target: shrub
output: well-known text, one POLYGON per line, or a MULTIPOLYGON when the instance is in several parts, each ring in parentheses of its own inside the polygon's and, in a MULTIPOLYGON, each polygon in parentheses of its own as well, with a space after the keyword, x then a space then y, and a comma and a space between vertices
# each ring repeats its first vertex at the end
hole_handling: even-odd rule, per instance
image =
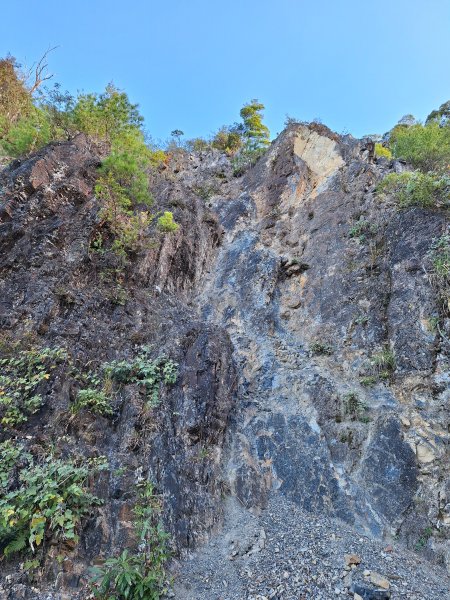
POLYGON ((81 409, 86 409, 95 414, 106 416, 112 415, 113 411, 111 405, 111 400, 104 390, 99 390, 95 388, 87 388, 78 391, 76 400, 71 409, 74 414, 78 413, 81 409))
POLYGON ((319 341, 314 341, 314 342, 310 344, 310 350, 311 350, 313 354, 320 355, 332 355, 333 353, 333 349, 331 345, 330 344, 319 341))
POLYGON ((398 128, 392 135, 391 144, 393 155, 397 158, 402 158, 413 165, 413 167, 426 171, 440 171, 448 169, 450 164, 450 127, 441 127, 435 122, 431 122, 425 126, 418 124, 407 127, 398 128))
POLYGON ((354 420, 365 420, 365 416, 364 414, 367 409, 367 407, 360 399, 356 392, 349 392, 344 396, 343 403, 344 411, 345 415, 349 416, 354 420))
POLYGON ((431 278, 438 291, 438 296, 441 303, 441 309, 444 316, 448 316, 450 312, 450 232, 443 235, 432 243, 429 253, 432 265, 432 273, 431 278))
POLYGON ((393 158, 392 157, 392 153, 388 148, 384 146, 380 143, 375 143, 375 155, 378 157, 383 157, 389 159, 393 158))
POLYGON ((144 119, 139 113, 137 105, 130 103, 127 94, 117 89, 113 84, 109 84, 102 94, 83 94, 79 96, 73 110, 73 118, 74 126, 80 131, 100 140, 105 140, 112 142, 119 136, 134 128, 139 130, 144 119))
POLYGON ((95 598, 102 600, 109 600, 113 598, 119 600, 157 600, 167 593, 165 564, 170 555, 167 541, 168 537, 163 528, 160 519, 162 508, 160 500, 155 494, 152 483, 146 483, 141 488, 134 511, 135 517, 134 528, 138 538, 137 550, 132 553, 128 550, 124 550, 119 556, 107 559, 102 567, 94 568, 91 588, 95 598))
POLYGON ((222 127, 214 136, 211 142, 212 147, 217 149, 222 152, 231 155, 235 154, 243 145, 242 134, 236 125, 231 127, 222 127))
POLYGON ((0 502, 0 542, 5 556, 24 550, 28 545, 33 551, 42 544, 46 537, 50 537, 57 542, 68 540, 78 541, 77 529, 82 518, 90 511, 93 506, 101 504, 100 500, 90 493, 87 488, 87 481, 90 476, 104 466, 103 462, 90 462, 58 459, 50 455, 38 461, 21 446, 16 446, 10 440, 0 444, 0 467, 2 471, 0 478, 1 489, 0 502), (13 476, 14 469, 19 472, 13 476), (17 460, 20 467, 15 466, 17 460))
POLYGON ((383 379, 389 378, 391 374, 395 371, 396 367, 396 362, 395 353, 391 349, 386 347, 372 355, 371 364, 373 372, 379 377, 383 379))
POLYGON ((150 350, 144 346, 136 358, 130 361, 113 361, 104 365, 103 368, 105 375, 118 383, 123 385, 134 383, 144 386, 151 405, 156 406, 159 401, 159 391, 161 383, 168 385, 175 384, 177 377, 177 365, 172 361, 163 355, 153 359, 150 358, 150 350))
POLYGON ((43 403, 43 397, 39 391, 40 385, 51 377, 51 371, 56 368, 56 365, 67 357, 65 350, 58 348, 47 348, 24 350, 7 358, 0 359, 1 372, 0 377, 0 412, 1 422, 4 426, 13 427, 27 421, 29 417, 40 409, 43 403))
POLYGON ((404 208, 414 206, 430 207, 444 205, 448 204, 450 200, 450 178, 445 175, 437 175, 430 173, 417 172, 390 173, 377 185, 377 194, 392 194, 400 207, 404 208))
POLYGON ((173 213, 169 211, 165 211, 158 219, 158 226, 159 230, 165 233, 173 232, 178 230, 179 226, 174 220, 173 213))

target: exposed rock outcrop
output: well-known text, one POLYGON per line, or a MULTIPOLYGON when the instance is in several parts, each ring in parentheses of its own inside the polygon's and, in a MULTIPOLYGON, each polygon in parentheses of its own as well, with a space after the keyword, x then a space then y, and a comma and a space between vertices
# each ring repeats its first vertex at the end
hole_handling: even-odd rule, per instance
MULTIPOLYGON (((447 528, 450 524, 448 323, 441 319, 439 329, 431 326, 441 307, 430 274, 429 251, 434 239, 445 233, 449 219, 445 209, 399 208, 374 194, 377 182, 398 164, 374 159, 372 142, 334 134, 323 125, 290 125, 244 178, 234 178, 229 159, 219 153, 177 154, 164 169, 152 174, 152 188, 159 209, 173 210, 181 229, 165 237, 152 231, 152 244, 134 255, 120 284, 125 291, 124 303, 114 301, 115 283, 100 275, 115 266, 88 248, 98 225, 98 204, 91 191, 102 152, 82 136, 70 143, 48 147, 29 160, 11 165, 1 173, 0 278, 2 329, 18 337, 31 334, 45 344, 66 346, 81 365, 130 356, 138 345, 150 344, 179 363, 178 383, 164 391, 160 405, 145 419, 141 400, 133 385, 126 389, 115 421, 82 413, 76 421, 66 416, 73 391, 62 375, 48 392, 46 405, 22 430, 28 436, 54 438, 65 434, 62 451, 108 456, 111 471, 97 485, 106 502, 96 523, 87 527, 80 548, 67 560, 67 573, 57 575, 58 587, 75 595, 84 565, 126 545, 133 480, 151 476, 165 498, 166 521, 179 549, 196 545, 233 518, 222 499, 230 494, 256 515, 278 494, 307 512, 342 519, 368 536, 397 536, 414 548, 425 529, 431 528, 424 551, 431 559, 450 565, 447 528), (118 467, 128 467, 127 474, 117 480, 113 473, 118 467)), ((57 566, 47 569, 50 581, 57 566)))

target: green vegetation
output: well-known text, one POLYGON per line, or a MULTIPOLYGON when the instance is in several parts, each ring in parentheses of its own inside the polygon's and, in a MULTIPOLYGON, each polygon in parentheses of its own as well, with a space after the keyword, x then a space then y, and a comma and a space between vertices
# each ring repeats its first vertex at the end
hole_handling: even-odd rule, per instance
POLYGON ((156 495, 152 484, 148 482, 141 487, 134 511, 135 519, 134 528, 137 539, 137 549, 133 552, 125 550, 117 557, 107 559, 102 567, 94 568, 91 586, 94 597, 100 600, 158 600, 167 592, 165 564, 170 555, 168 544, 168 536, 165 532, 160 520, 162 506, 160 498, 156 495))
POLYGON ((77 529, 83 517, 90 512, 92 507, 101 504, 100 500, 89 492, 87 482, 90 476, 105 466, 104 461, 80 461, 58 458, 50 454, 38 460, 21 445, 8 440, 0 444, 0 543, 4 557, 28 548, 35 552, 37 547, 41 546, 46 538, 52 538, 52 544, 67 541, 78 541, 77 529))
POLYGON ((320 355, 332 355, 333 353, 333 349, 331 345, 317 340, 310 344, 310 349, 313 354, 320 355))
POLYGON ((392 134, 390 143, 394 157, 404 159, 414 167, 424 172, 431 171, 439 172, 440 171, 448 170, 450 163, 450 127, 446 126, 442 127, 437 123, 433 121, 426 125, 417 124, 407 127, 403 127, 399 128, 392 134))
POLYGON ((361 243, 365 242, 368 235, 374 235, 377 231, 377 226, 361 217, 358 221, 354 222, 347 235, 351 238, 357 238, 361 243))
MULTIPOLYGON (((110 83, 102 94, 80 94, 75 98, 69 94, 61 92, 58 86, 34 99, 33 88, 28 88, 14 59, 9 58, 0 61, 0 147, 7 156, 15 157, 29 154, 51 141, 66 140, 81 132, 109 148, 109 154, 99 169, 95 192, 100 204, 98 232, 96 238, 96 251, 112 252, 125 262, 129 253, 137 251, 144 244, 144 234, 154 218, 148 210, 154 201, 149 189, 148 173, 162 164, 167 158, 163 151, 149 148, 145 142, 142 128, 143 118, 139 113, 137 105, 130 102, 127 95, 110 83)), ((162 229, 162 231, 172 231, 176 226, 172 216, 171 229, 162 229)))
POLYGON ((389 159, 393 158, 392 157, 392 153, 389 148, 388 148, 384 146, 380 143, 375 143, 375 155, 378 157, 383 157, 389 159))
POLYGON ((37 412, 41 407, 44 401, 41 389, 44 382, 52 377, 51 373, 60 362, 64 361, 67 357, 65 350, 60 348, 46 348, 38 349, 34 348, 23 350, 4 358, 0 359, 0 416, 2 425, 9 427, 14 427, 28 420, 29 416, 37 412))
POLYGON ((441 316, 446 317, 450 314, 450 233, 446 233, 433 242, 429 252, 429 256, 432 266, 432 272, 431 277, 438 291, 441 307, 441 316))
POLYGON ((429 539, 432 537, 433 533, 433 528, 431 527, 427 527, 421 531, 419 538, 417 542, 414 547, 416 551, 419 551, 423 549, 427 544, 429 539))
POLYGON ((93 413, 105 416, 109 416, 113 414, 113 411, 111 405, 111 399, 103 389, 87 388, 78 391, 75 403, 71 407, 72 412, 76 414, 83 409, 89 410, 93 413))
POLYGON ((367 422, 368 418, 366 414, 367 407, 360 399, 356 392, 353 391, 346 394, 343 399, 343 406, 344 414, 349 417, 353 420, 358 420, 362 422, 367 422))
POLYGON ((430 207, 449 204, 450 200, 450 178, 446 175, 438 175, 431 173, 422 173, 418 171, 411 172, 410 171, 401 173, 390 173, 381 181, 377 187, 377 192, 381 194, 392 194, 401 208, 406 208, 412 206, 430 207))
POLYGON ((158 219, 158 227, 160 231, 167 233, 173 232, 178 230, 179 226, 174 220, 172 212, 166 210, 158 219))
POLYGON ((391 374, 395 371, 396 367, 396 362, 395 353, 391 349, 387 347, 373 354, 371 359, 371 363, 374 374, 383 379, 389 378, 391 374))
MULTIPOLYGON (((425 125, 419 124, 410 114, 403 118, 393 129, 390 133, 389 145, 394 157, 403 159, 412 165, 417 170, 412 172, 394 173, 387 175, 377 188, 377 194, 388 194, 393 196, 401 208, 413 206, 430 207, 444 207, 450 204, 450 123, 449 119, 450 105, 450 100, 428 116, 425 125)), ((382 151, 376 144, 376 154, 382 151)))
POLYGON ((172 385, 176 382, 177 376, 177 365, 172 361, 163 355, 153 359, 150 358, 150 348, 143 347, 137 357, 130 361, 115 361, 108 363, 103 366, 103 371, 105 376, 121 385, 131 384, 133 383, 138 384, 144 387, 148 398, 152 406, 156 406, 159 401, 159 392, 161 384, 172 385))

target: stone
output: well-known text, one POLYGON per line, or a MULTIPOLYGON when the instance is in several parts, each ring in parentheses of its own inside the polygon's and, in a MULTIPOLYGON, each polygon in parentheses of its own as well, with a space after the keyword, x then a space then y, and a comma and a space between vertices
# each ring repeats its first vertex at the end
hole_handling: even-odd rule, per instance
POLYGON ((387 590, 389 589, 390 585, 388 580, 384 577, 378 573, 374 571, 372 571, 369 578, 371 582, 372 583, 377 587, 387 590))
POLYGON ((355 565, 359 565, 361 563, 361 559, 359 555, 355 554, 345 554, 344 557, 344 561, 347 566, 355 565))

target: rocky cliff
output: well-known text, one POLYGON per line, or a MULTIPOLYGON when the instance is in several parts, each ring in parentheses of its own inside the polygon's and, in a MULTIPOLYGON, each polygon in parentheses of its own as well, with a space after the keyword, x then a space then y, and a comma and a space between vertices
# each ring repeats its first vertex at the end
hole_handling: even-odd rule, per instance
MULTIPOLYGON (((217 152, 194 153, 176 152, 168 163, 150 176, 157 209, 173 211, 180 230, 164 236, 151 229, 147 246, 134 254, 120 277, 112 257, 92 250, 99 221, 93 186, 103 152, 85 137, 47 147, 25 161, 16 161, 0 172, 0 319, 4 346, 18 340, 41 346, 65 348, 79 370, 94 369, 106 361, 129 359, 144 346, 171 358, 179 367, 175 385, 162 388, 158 405, 148 409, 136 385, 126 385, 117 397, 113 418, 70 410, 79 385, 65 365, 58 365, 42 391, 45 402, 24 424, 0 434, 22 440, 30 449, 54 444, 61 455, 106 456, 109 465, 91 485, 104 504, 84 522, 79 545, 64 550, 63 561, 50 549, 36 581, 21 572, 16 559, 5 562, 0 576, 1 598, 85 598, 86 566, 130 544, 134 484, 140 479, 152 479, 163 499, 164 519, 178 557, 197 547, 190 564, 212 566, 213 580, 230 555, 252 560, 254 545, 263 550, 268 528, 278 523, 271 536, 293 537, 296 549, 323 526, 328 533, 332 523, 342 538, 378 543, 408 547, 421 555, 401 559, 411 579, 423 557, 450 569, 448 530, 450 524, 449 429, 449 320, 430 267, 430 248, 447 230, 449 221, 446 209, 398 208, 392 200, 375 195, 376 184, 389 172, 407 169, 407 165, 374 157, 372 141, 337 135, 320 124, 292 124, 274 141, 265 155, 243 176, 235 178, 229 158, 217 152), (284 532, 283 527, 297 512, 299 517, 284 532), (303 531, 305 518, 314 530, 303 531), (225 545, 211 551, 218 539, 225 545)), ((235 581, 230 591, 196 587, 194 575, 180 563, 175 594, 180 598, 265 598, 235 581)), ((418 586, 409 598, 444 597, 449 581, 436 566, 418 586)), ((332 583, 330 594, 298 585, 275 593, 270 598, 329 598, 336 594, 332 583)), ((389 596, 366 595, 364 585, 352 589, 365 598, 389 596)), ((276 560, 259 567, 270 571, 276 560)))

